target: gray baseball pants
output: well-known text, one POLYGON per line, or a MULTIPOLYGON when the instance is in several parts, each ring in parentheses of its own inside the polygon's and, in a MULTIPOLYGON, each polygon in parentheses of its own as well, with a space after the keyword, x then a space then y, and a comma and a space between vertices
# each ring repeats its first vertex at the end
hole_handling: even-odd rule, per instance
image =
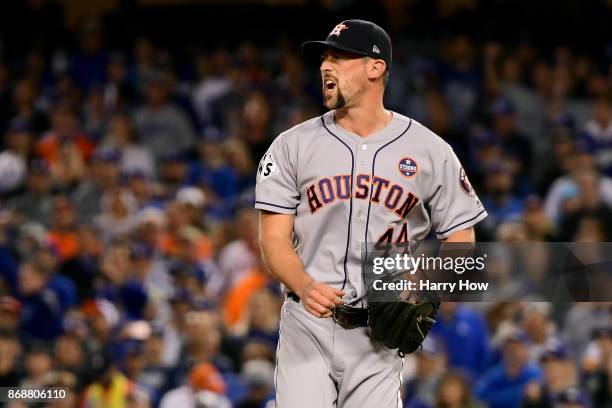
POLYGON ((371 340, 365 328, 346 330, 334 322, 332 318, 317 318, 306 311, 302 304, 287 298, 281 310, 280 337, 277 352, 277 363, 275 375, 276 393, 276 408, 398 408, 402 407, 399 391, 401 386, 401 379, 400 375, 403 363, 396 350, 391 350, 371 340))

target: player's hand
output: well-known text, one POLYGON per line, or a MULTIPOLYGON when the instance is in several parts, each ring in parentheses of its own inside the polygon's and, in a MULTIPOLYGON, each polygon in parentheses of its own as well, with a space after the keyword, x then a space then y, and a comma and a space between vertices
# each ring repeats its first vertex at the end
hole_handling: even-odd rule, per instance
POLYGON ((300 294, 300 297, 306 310, 313 315, 317 317, 332 317, 332 310, 338 305, 344 304, 341 298, 344 294, 343 291, 332 287, 322 282, 312 281, 304 287, 300 294))

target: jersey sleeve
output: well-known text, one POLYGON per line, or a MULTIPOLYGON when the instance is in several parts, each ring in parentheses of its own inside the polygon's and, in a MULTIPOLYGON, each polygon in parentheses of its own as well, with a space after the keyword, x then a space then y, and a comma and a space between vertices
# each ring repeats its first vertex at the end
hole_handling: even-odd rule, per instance
POLYGON ((292 160, 287 143, 286 138, 281 135, 275 139, 268 150, 262 158, 258 166, 255 196, 255 208, 283 214, 295 214, 300 201, 300 196, 297 184, 297 177, 295 169, 295 164, 292 160))
POLYGON ((487 213, 477 196, 460 162, 450 146, 446 144, 444 151, 444 157, 439 166, 435 169, 432 186, 433 190, 429 203, 432 224, 438 239, 445 239, 454 232, 471 227, 486 217, 487 213))

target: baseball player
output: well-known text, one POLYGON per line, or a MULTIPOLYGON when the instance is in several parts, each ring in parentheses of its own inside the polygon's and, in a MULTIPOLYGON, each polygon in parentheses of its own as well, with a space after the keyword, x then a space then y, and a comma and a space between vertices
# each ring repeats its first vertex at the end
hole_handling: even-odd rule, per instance
POLYGON ((279 408, 320 407, 400 407, 402 353, 373 339, 368 324, 368 311, 362 281, 361 246, 423 240, 433 230, 439 240, 469 242, 475 241, 473 226, 487 215, 471 186, 457 158, 448 144, 418 122, 384 108, 383 97, 392 58, 391 40, 383 29, 367 20, 347 20, 335 26, 324 41, 310 41, 301 45, 304 55, 320 57, 323 101, 328 113, 293 127, 277 137, 261 160, 258 170, 255 207, 260 210, 260 243, 265 262, 271 273, 283 283, 287 296, 282 308, 276 372, 276 403, 279 408))

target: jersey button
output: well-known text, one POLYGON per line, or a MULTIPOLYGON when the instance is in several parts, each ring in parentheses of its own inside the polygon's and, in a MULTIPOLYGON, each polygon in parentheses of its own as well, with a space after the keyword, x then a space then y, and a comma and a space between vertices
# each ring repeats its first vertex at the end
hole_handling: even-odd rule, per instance
POLYGON ((363 151, 367 150, 367 144, 362 144, 361 146, 362 150, 365 150, 363 151))

